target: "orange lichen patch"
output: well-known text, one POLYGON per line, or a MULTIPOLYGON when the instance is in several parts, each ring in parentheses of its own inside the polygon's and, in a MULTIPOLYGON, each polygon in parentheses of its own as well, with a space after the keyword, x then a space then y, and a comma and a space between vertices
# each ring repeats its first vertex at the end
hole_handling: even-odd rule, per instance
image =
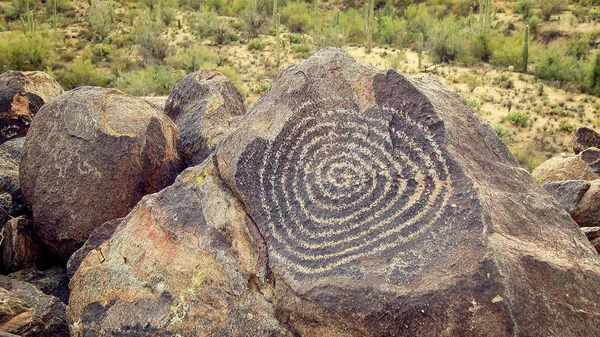
POLYGON ((11 105, 11 109, 7 113, 8 117, 12 119, 17 119, 20 117, 25 117, 30 120, 33 118, 33 115, 29 109, 29 100, 27 96, 17 94, 13 98, 11 105))

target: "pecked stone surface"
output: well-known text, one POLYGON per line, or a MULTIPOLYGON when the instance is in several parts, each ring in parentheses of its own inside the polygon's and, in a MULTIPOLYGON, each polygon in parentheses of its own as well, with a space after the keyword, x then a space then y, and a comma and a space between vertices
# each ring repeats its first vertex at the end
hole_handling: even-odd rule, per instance
POLYGON ((202 69, 186 76, 177 83, 168 98, 164 108, 165 113, 173 120, 178 127, 182 138, 184 160, 187 166, 199 165, 208 155, 214 151, 216 144, 228 134, 236 125, 239 119, 246 111, 243 98, 231 81, 217 70, 202 69))
POLYGON ((578 127, 572 134, 572 147, 575 154, 577 154, 589 148, 595 147, 596 148, 600 148, 600 135, 592 129, 585 127, 578 127))
POLYGON ((269 265, 275 280, 274 307, 278 319, 297 335, 305 336, 515 336, 551 335, 588 336, 600 323, 597 299, 600 294, 600 259, 576 224, 528 173, 521 169, 491 128, 480 120, 457 95, 432 78, 408 78, 393 71, 383 71, 356 62, 343 50, 326 48, 300 64, 286 68, 216 151, 220 175, 244 206, 263 237, 268 251, 269 265))
POLYGON ((37 234, 52 251, 64 261, 85 242, 93 230, 106 221, 125 216, 144 195, 156 192, 172 183, 182 166, 178 151, 180 142, 177 129, 167 116, 145 101, 126 95, 117 90, 92 87, 81 87, 65 93, 44 106, 37 115, 32 125, 23 150, 20 172, 21 189, 26 202, 32 213, 37 234))
POLYGON ((540 182, 546 182, 572 180, 591 180, 600 179, 600 149, 596 148, 588 148, 575 155, 563 155, 552 158, 544 162, 532 171, 532 175, 540 182))
POLYGON ((59 83, 44 72, 36 71, 8 71, 0 74, 0 144, 12 138, 25 136, 28 130, 32 120, 42 106, 53 98, 61 94, 63 90, 59 83))
POLYGON ((157 193, 145 197, 119 225, 110 239, 88 253, 70 282, 71 295, 68 310, 71 334, 75 337, 88 336, 293 336, 276 319, 271 303, 273 286, 266 264, 266 254, 258 233, 245 213, 241 204, 221 180, 210 157, 206 162, 183 172, 173 185, 157 193))
POLYGON ((28 283, 11 279, 5 276, 0 275, 0 336, 11 336, 15 335, 23 337, 69 337, 69 331, 65 316, 65 304, 58 299, 52 296, 46 295, 28 283))

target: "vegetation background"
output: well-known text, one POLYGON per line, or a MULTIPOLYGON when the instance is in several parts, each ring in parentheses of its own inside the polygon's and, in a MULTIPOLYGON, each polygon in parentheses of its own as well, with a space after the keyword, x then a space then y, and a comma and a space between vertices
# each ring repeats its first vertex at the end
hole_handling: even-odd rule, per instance
POLYGON ((176 81, 188 73, 204 67, 217 68, 232 80, 250 105, 265 91, 280 69, 309 56, 314 51, 325 46, 344 47, 358 60, 381 67, 390 67, 409 74, 432 74, 459 92, 470 106, 491 124, 524 167, 532 169, 546 159, 561 152, 569 152, 570 132, 579 125, 600 128, 600 54, 597 47, 600 40, 600 0, 520 0, 514 1, 474 0, 307 0, 94 0, 80 1, 58 0, 13 0, 0 2, 0 70, 42 70, 54 77, 67 89, 83 85, 115 87, 135 96, 167 96, 176 81))

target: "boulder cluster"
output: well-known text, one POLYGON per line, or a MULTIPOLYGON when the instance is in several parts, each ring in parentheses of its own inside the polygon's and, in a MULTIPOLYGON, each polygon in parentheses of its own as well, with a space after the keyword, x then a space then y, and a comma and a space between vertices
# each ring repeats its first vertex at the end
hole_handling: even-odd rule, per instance
MULTIPOLYGON (((0 142, 0 336, 562 336, 600 336, 600 258, 577 223, 597 226, 593 201, 600 198, 600 150, 578 141, 575 158, 553 170, 540 167, 535 178, 549 182, 542 188, 531 174, 522 169, 491 128, 478 117, 459 96, 431 77, 411 77, 359 63, 342 49, 325 48, 301 63, 284 68, 267 91, 248 112, 240 94, 228 79, 216 70, 198 70, 179 81, 167 99, 135 98, 113 89, 82 87, 62 93, 51 80, 33 87, 46 95, 26 128, 0 142), (567 177, 574 166, 584 173, 575 181, 542 177, 567 177)), ((0 76, 0 97, 30 97, 29 87, 3 84, 49 77, 45 74, 10 72, 0 76)), ((15 114, 0 106, 0 125, 15 125, 15 114)))

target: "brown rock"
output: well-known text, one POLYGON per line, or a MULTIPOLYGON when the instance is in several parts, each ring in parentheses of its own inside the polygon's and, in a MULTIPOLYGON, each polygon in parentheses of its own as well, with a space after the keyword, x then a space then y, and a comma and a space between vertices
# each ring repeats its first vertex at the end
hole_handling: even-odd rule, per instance
POLYGON ((11 279, 5 276, 0 275, 0 333, 17 335, 23 337, 69 337, 69 332, 65 317, 65 304, 55 297, 46 295, 31 285, 27 283, 11 279))
POLYGON ((458 96, 432 77, 410 79, 391 70, 384 71, 358 63, 343 50, 328 48, 281 72, 269 90, 239 122, 239 127, 217 147, 219 174, 246 208, 265 241, 275 284, 274 306, 277 318, 299 336, 590 336, 600 325, 597 301, 600 295, 600 259, 578 227, 542 187, 519 165, 496 135, 458 96))
POLYGON ((44 106, 34 120, 26 141, 20 171, 21 189, 28 206, 32 212, 37 234, 50 249, 64 261, 85 242, 93 230, 106 221, 125 216, 144 195, 155 192, 172 183, 182 165, 178 152, 179 136, 176 128, 169 118, 147 102, 124 94, 118 90, 90 87, 80 87, 64 94, 44 106))
POLYGON ((2 259, 2 263, 5 271, 14 271, 29 267, 33 268, 38 267, 43 254, 43 250, 34 234, 33 223, 26 216, 21 216, 16 218, 11 219, 5 224, 0 233, 0 247, 2 259))
POLYGON ((187 75, 176 84, 165 105, 165 112, 175 123, 178 127, 182 138, 184 160, 187 166, 199 165, 214 149, 217 143, 236 126, 240 116, 246 112, 242 96, 229 79, 216 70, 203 69, 187 75))
POLYGON ((582 227, 581 229, 597 252, 600 253, 600 227, 582 227))
POLYGON ((98 248, 101 244, 110 239, 119 224, 122 222, 123 218, 118 218, 105 223, 93 231, 89 238, 81 248, 72 254, 67 264, 67 275, 69 279, 75 274, 81 263, 90 252, 98 248))
POLYGON ((25 141, 25 137, 21 137, 13 139, 12 139, 0 144, 0 150, 5 152, 9 154, 13 160, 14 160, 18 163, 20 162, 21 158, 22 151, 25 141))
POLYGON ((549 159, 533 170, 532 175, 540 182, 544 182, 570 180, 591 180, 600 179, 600 149, 594 148, 589 148, 576 155, 564 155, 549 159))
POLYGON ((574 153, 577 154, 589 148, 600 148, 600 134, 589 128, 585 127, 579 127, 573 132, 572 137, 572 145, 574 153))
POLYGON ((13 156, 13 154, 0 149, 0 229, 4 225, 9 218, 25 214, 26 210, 20 189, 19 178, 19 166, 18 157, 13 156))
POLYGON ((59 299, 67 305, 69 297, 68 279, 66 274, 66 270, 58 266, 54 266, 43 270, 29 268, 20 270, 16 272, 9 274, 9 277, 16 280, 26 282, 34 286, 45 294, 53 296, 59 299))
POLYGON ((242 205, 219 178, 216 168, 210 159, 203 164, 187 170, 181 174, 176 183, 156 194, 146 196, 122 222, 109 240, 88 254, 70 282, 71 294, 68 312, 72 336, 292 336, 275 318, 271 303, 273 286, 266 267, 266 253, 257 232, 252 232, 251 220, 245 214, 242 205))
POLYGON ((0 74, 0 144, 12 138, 25 136, 33 118, 43 105, 53 98, 61 94, 63 90, 59 84, 52 78, 44 72, 34 71, 23 72, 17 71, 10 71, 0 74))
POLYGON ((166 103, 166 102, 168 98, 167 96, 147 96, 143 97, 139 97, 142 99, 156 106, 160 111, 164 111, 166 103))
POLYGON ((590 186, 581 199, 574 207, 571 215, 574 221, 582 227, 591 227, 600 226, 600 180, 589 181, 590 186))

